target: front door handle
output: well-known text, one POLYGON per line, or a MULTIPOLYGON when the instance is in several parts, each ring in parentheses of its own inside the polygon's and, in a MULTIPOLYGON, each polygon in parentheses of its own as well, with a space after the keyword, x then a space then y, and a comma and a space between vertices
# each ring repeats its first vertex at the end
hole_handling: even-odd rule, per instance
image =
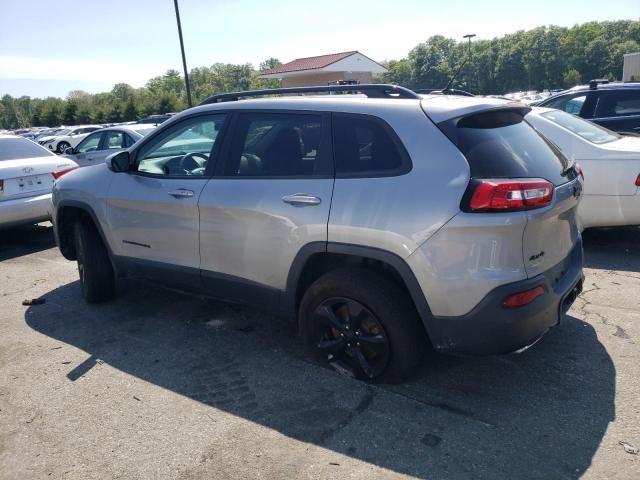
POLYGON ((192 190, 184 189, 181 188, 176 190, 168 192, 169 195, 174 197, 175 198, 190 198, 194 196, 194 192, 192 190))
POLYGON ((321 204, 321 199, 319 197, 307 194, 299 193, 288 195, 282 197, 282 201, 289 204, 296 206, 312 206, 321 204))

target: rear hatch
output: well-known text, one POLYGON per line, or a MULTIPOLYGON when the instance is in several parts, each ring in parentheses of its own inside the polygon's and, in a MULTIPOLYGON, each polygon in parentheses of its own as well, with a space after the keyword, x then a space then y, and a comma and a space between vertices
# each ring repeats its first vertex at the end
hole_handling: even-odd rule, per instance
MULTIPOLYGON (((484 105, 477 103, 475 109, 469 104, 448 119, 444 119, 442 108, 438 112, 438 126, 465 156, 469 164, 471 178, 467 192, 462 200, 461 209, 481 215, 489 215, 513 211, 525 211, 527 216, 522 242, 523 263, 528 277, 533 277, 563 262, 580 241, 577 219, 577 208, 582 190, 582 182, 575 168, 558 149, 523 120, 530 108, 518 103, 493 103, 484 105)), ((423 101, 423 107, 429 116, 429 101, 423 101)))

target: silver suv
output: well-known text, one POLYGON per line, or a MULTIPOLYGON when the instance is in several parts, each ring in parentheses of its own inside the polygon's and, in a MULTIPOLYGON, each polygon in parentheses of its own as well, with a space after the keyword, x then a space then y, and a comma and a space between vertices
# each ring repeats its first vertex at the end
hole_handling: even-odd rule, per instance
POLYGON ((228 301, 245 303, 295 319, 303 338, 335 369, 369 381, 400 381, 419 363, 429 343, 440 353, 495 354, 517 351, 532 345, 561 318, 582 288, 582 245, 575 214, 582 190, 582 179, 573 165, 523 119, 528 107, 496 99, 419 94, 386 84, 285 89, 219 95, 170 119, 134 146, 108 158, 105 164, 74 171, 54 185, 53 218, 58 245, 66 259, 77 260, 83 296, 90 303, 113 298, 116 277, 136 276, 228 301), (356 95, 274 96, 280 94, 361 92, 356 95))

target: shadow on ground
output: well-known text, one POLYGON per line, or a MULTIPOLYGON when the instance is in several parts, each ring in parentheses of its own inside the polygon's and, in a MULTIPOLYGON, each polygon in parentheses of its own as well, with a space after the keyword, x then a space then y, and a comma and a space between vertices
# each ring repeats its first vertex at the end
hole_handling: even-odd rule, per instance
POLYGON ((53 234, 53 230, 50 223, 43 223, 36 225, 31 225, 3 230, 0 231, 0 261, 7 260, 37 252, 51 248, 55 246, 55 242, 53 234))
POLYGON ((640 227, 617 227, 615 228, 605 228, 589 229, 583 232, 585 256, 585 267, 597 269, 626 271, 631 272, 640 272, 640 227))
MULTIPOLYGON (((71 365, 65 383, 89 374, 98 359, 128 374, 277 431, 281 434, 398 472, 424 478, 479 478, 578 479, 588 468, 610 422, 614 419, 615 369, 611 359, 590 325, 569 316, 533 349, 520 355, 474 359, 439 357, 424 365, 411 382, 393 387, 370 386, 340 376, 309 363, 292 327, 283 321, 248 310, 132 282, 122 282, 117 301, 96 307, 83 304, 77 281, 47 293, 47 304, 27 309, 26 323, 38 332, 86 351, 90 358, 79 365, 71 365)), ((206 473, 195 470, 185 473, 196 478, 206 473)), ((214 451, 225 446, 202 445, 214 451)))

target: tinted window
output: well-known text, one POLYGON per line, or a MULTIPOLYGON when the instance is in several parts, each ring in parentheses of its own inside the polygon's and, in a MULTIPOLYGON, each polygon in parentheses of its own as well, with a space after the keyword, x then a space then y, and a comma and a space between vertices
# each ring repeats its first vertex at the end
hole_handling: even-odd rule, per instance
POLYGON ((595 115, 597 117, 610 117, 634 115, 640 115, 640 90, 629 90, 627 91, 607 92, 598 99, 595 115))
POLYGON ((97 150, 103 133, 97 133, 86 137, 76 148, 77 153, 84 153, 93 151, 97 150))
POLYGON ((215 115, 192 117, 181 122, 142 147, 138 154, 138 171, 144 173, 163 176, 182 177, 195 175, 200 176, 204 175, 216 139, 222 127, 226 116, 223 114, 215 115))
POLYGON ((561 98, 555 99, 545 103, 544 106, 550 108, 555 108, 575 115, 579 115, 586 99, 586 93, 581 95, 571 96, 564 96, 561 98))
POLYGON ((389 125, 380 119, 374 117, 359 115, 334 114, 332 122, 333 126, 333 139, 336 175, 341 176, 387 176, 403 174, 410 170, 410 161, 406 152, 389 125))
POLYGON ((0 138, 0 161, 9 160, 30 158, 48 156, 54 156, 54 154, 38 145, 30 140, 20 137, 16 137, 14 138, 0 138))
POLYGON ((556 148, 533 129, 528 123, 524 122, 521 113, 503 110, 476 114, 459 120, 449 121, 439 125, 444 132, 465 156, 469 164, 472 178, 543 178, 557 185, 568 181, 565 171, 569 164, 568 160, 556 148))
POLYGON ((240 113, 235 126, 229 154, 225 167, 224 176, 239 176, 300 177, 326 174, 326 152, 322 145, 322 116, 312 114, 246 113, 240 113))

